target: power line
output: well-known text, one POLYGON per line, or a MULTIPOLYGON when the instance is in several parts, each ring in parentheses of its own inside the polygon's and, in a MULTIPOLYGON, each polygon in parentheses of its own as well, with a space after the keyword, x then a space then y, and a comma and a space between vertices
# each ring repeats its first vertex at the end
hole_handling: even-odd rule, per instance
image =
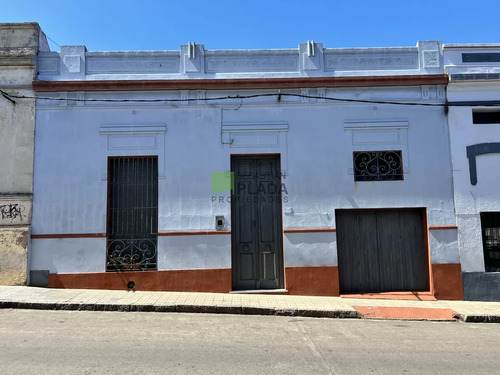
POLYGON ((1 95, 14 99, 34 99, 58 101, 93 102, 100 102, 123 103, 129 102, 134 103, 148 103, 175 102, 218 101, 240 99, 240 100, 267 97, 276 97, 279 102, 282 97, 292 97, 330 101, 340 102, 388 105, 417 106, 440 107, 488 106, 500 106, 500 102, 483 102, 479 103, 465 102, 456 102, 434 103, 373 100, 356 99, 311 95, 287 93, 280 92, 276 93, 245 95, 231 95, 208 98, 192 98, 170 99, 163 98, 155 99, 123 99, 103 98, 99 99, 81 98, 59 98, 39 96, 31 96, 10 94, 0 90, 1 95))
POLYGON ((45 34, 47 38, 51 41, 56 45, 59 47, 61 47, 61 46, 46 34, 45 34))
POLYGON ((0 90, 0 92, 5 99, 6 99, 14 105, 17 103, 8 95, 10 94, 3 92, 5 91, 0 90))

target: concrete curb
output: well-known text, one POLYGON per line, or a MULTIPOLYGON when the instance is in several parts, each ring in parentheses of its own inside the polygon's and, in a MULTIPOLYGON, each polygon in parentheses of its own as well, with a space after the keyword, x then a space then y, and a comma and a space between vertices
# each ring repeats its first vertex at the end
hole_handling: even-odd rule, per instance
POLYGON ((458 314, 457 317, 460 321, 462 321, 466 323, 500 323, 500 315, 472 315, 458 314))
POLYGON ((259 315, 293 317, 313 317, 324 318, 402 320, 451 321, 470 323, 500 323, 500 302, 445 301, 408 301, 398 300, 303 296, 284 296, 178 292, 147 292, 141 291, 135 294, 125 291, 43 288, 20 286, 0 286, 0 309, 23 309, 85 311, 161 312, 202 313, 245 315, 259 315), (444 314, 451 319, 442 319, 439 310, 444 314))
POLYGON ((289 316, 314 317, 330 318, 355 319, 362 318, 357 311, 345 310, 282 309, 270 307, 228 306, 200 305, 187 305, 181 304, 177 305, 133 304, 113 304, 97 303, 93 304, 81 303, 47 302, 30 302, 0 301, 0 309, 25 309, 48 310, 83 311, 108 311, 131 312, 169 312, 192 313, 208 313, 225 314, 248 315, 289 316))
MULTIPOLYGON (((224 314, 247 315, 255 315, 328 318, 347 319, 363 319, 363 316, 356 311, 348 310, 326 310, 304 309, 284 309, 269 307, 236 306, 224 305, 193 305, 183 304, 173 305, 139 304, 81 303, 51 302, 4 301, 0 301, 0 309, 24 309, 47 310, 80 311, 105 311, 128 312, 168 312, 191 313, 205 313, 224 314)), ((464 323, 500 323, 500 315, 462 314, 458 313, 453 317, 464 323)), ((385 320, 381 318, 377 320, 385 320)))

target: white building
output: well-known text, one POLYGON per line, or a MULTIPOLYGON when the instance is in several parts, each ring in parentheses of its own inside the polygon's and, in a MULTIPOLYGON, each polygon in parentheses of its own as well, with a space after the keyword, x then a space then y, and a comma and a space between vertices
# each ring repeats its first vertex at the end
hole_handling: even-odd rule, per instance
POLYGON ((33 223, 30 268, 40 281, 47 274, 49 287, 97 288, 226 292, 262 290, 293 294, 328 295, 393 292, 418 294, 421 298, 462 299, 462 281, 454 207, 448 124, 445 108, 447 76, 443 72, 442 45, 438 42, 419 42, 417 47, 387 48, 329 49, 310 41, 288 50, 205 50, 203 45, 187 44, 178 51, 133 52, 88 52, 84 46, 63 46, 60 52, 46 52, 39 55, 39 74, 34 86, 38 97, 36 119, 33 223))
POLYGON ((500 300, 500 192, 499 187, 500 173, 500 45, 476 45, 459 44, 444 46, 445 70, 451 76, 448 88, 450 140, 453 169, 455 205, 459 235, 460 256, 463 270, 464 292, 466 299, 493 300, 500 300))

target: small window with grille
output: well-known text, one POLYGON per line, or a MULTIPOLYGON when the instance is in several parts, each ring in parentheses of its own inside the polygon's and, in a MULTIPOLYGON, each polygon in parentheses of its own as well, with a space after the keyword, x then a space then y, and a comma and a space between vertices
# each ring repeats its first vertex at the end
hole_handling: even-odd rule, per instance
POLYGON ((483 246, 485 269, 486 272, 500 272, 500 212, 483 212, 480 214, 481 220, 483 246))
POLYGON ((402 157, 401 151, 355 151, 353 153, 354 181, 387 181, 404 180, 402 157))

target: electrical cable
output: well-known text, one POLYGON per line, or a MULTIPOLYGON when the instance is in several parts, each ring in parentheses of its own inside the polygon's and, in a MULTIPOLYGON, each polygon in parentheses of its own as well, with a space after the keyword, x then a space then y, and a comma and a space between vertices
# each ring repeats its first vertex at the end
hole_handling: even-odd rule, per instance
POLYGON ((155 99, 123 99, 103 98, 99 99, 81 98, 59 98, 39 96, 31 96, 10 94, 0 89, 1 94, 12 99, 34 99, 58 101, 93 102, 101 102, 122 103, 126 102, 137 103, 181 102, 200 101, 218 101, 240 99, 240 100, 247 99, 269 97, 277 97, 277 101, 281 101, 282 97, 292 97, 341 102, 387 105, 417 106, 440 107, 489 106, 500 106, 499 102, 488 103, 488 102, 475 105, 467 102, 453 102, 437 103, 415 102, 392 101, 380 100, 358 99, 331 97, 288 93, 280 92, 275 93, 244 95, 231 95, 208 98, 166 99, 167 98, 155 99))
POLYGON ((56 45, 59 47, 61 47, 61 46, 46 34, 45 34, 47 38, 51 41, 56 45))

